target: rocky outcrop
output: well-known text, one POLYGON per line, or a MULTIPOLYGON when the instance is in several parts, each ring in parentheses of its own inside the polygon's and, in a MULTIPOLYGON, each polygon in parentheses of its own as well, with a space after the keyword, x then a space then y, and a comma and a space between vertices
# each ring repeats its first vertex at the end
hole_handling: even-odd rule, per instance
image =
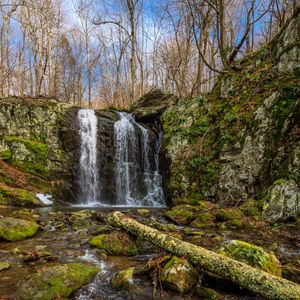
POLYGON ((262 215, 263 219, 269 222, 273 223, 277 222, 290 220, 295 219, 299 216, 300 212, 300 190, 298 186, 294 180, 286 180, 282 179, 278 180, 271 186, 263 199, 263 211, 262 215))
POLYGON ((300 180, 299 174, 300 166, 299 152, 300 147, 299 122, 300 114, 299 83, 299 53, 298 30, 299 10, 297 10, 291 20, 277 37, 275 41, 256 52, 251 54, 236 64, 237 71, 232 70, 225 75, 221 76, 214 89, 209 93, 190 100, 181 100, 175 105, 170 105, 161 116, 165 139, 164 144, 165 155, 170 163, 170 175, 167 189, 173 199, 189 203, 200 198, 220 202, 226 205, 235 205, 251 198, 259 200, 270 185, 279 178, 292 179, 298 184, 300 180), (278 74, 277 68, 282 73, 278 74))

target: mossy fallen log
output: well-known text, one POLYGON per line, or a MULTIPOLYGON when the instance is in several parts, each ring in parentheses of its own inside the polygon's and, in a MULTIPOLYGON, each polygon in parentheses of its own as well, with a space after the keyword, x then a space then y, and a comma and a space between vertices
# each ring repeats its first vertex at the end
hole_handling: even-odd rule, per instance
POLYGON ((184 257, 196 266, 198 266, 206 273, 212 274, 217 277, 227 280, 240 287, 262 296, 267 299, 276 300, 300 300, 300 285, 279 277, 274 276, 259 269, 254 268, 241 262, 237 261, 192 244, 170 236, 150 227, 144 225, 131 218, 125 216, 119 212, 113 212, 108 218, 109 223, 116 227, 121 227, 132 234, 166 250, 178 256, 184 257))

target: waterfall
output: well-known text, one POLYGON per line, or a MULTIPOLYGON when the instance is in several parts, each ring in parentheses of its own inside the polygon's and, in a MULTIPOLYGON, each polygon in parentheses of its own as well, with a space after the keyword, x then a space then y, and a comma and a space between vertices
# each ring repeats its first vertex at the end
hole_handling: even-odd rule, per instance
POLYGON ((79 128, 79 132, 81 144, 80 161, 80 167, 79 184, 80 188, 79 201, 83 204, 91 206, 97 204, 99 187, 98 169, 97 162, 97 118, 93 109, 80 109, 78 112, 79 128))
POLYGON ((115 170, 117 205, 138 206, 164 206, 164 197, 162 188, 161 177, 159 173, 159 164, 160 138, 155 140, 155 150, 152 157, 150 149, 151 145, 149 130, 134 121, 133 117, 129 114, 124 112, 117 112, 120 118, 114 125, 114 133, 116 157, 115 170), (155 162, 152 165, 151 160, 155 162))

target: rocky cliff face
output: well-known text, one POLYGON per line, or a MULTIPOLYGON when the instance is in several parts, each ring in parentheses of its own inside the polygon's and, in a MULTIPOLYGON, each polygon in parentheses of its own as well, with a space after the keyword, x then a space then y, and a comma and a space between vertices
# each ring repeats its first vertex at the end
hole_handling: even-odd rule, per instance
POLYGON ((172 101, 167 109, 160 115, 165 135, 164 147, 166 156, 170 161, 170 173, 169 188, 172 198, 181 202, 192 202, 204 198, 220 202, 226 205, 235 205, 250 198, 261 199, 268 188, 278 179, 284 179, 299 184, 300 180, 299 172, 300 168, 300 129, 299 125, 300 115, 299 57, 300 52, 299 37, 299 21, 300 16, 299 9, 283 30, 271 44, 237 62, 236 66, 225 75, 221 77, 212 92, 191 100, 181 100, 177 103, 172 101))

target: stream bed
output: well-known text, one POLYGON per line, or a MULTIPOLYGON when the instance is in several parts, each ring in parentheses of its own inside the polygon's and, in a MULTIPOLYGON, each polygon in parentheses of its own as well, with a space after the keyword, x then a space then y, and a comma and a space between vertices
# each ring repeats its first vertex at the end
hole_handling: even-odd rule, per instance
MULTIPOLYGON (((101 229, 109 231, 105 222, 106 215, 110 213, 112 209, 86 209, 70 207, 64 208, 50 208, 35 210, 0 207, 0 216, 10 216, 33 220, 39 224, 40 228, 37 234, 31 238, 16 242, 0 241, 0 261, 7 261, 12 264, 8 270, 0 272, 0 300, 17 299, 17 291, 19 286, 29 275, 49 266, 73 262, 87 262, 98 266, 101 270, 91 282, 73 293, 70 299, 84 300, 93 299, 179 299, 203 299, 195 292, 196 288, 184 295, 171 291, 159 284, 154 291, 151 274, 143 274, 134 278, 135 289, 128 291, 122 289, 118 290, 111 287, 110 281, 117 271, 146 264, 150 259, 154 259, 165 254, 164 250, 147 246, 135 256, 111 256, 90 246, 89 241, 94 234, 101 229), (36 251, 49 253, 43 257, 36 259, 25 259, 36 251)), ((220 244, 227 240, 236 239, 244 240, 262 246, 266 249, 274 251, 281 262, 300 257, 299 236, 299 223, 265 231, 261 228, 231 230, 225 229, 221 226, 217 226, 200 230, 184 226, 176 226, 176 236, 188 241, 212 250, 216 249, 220 244)), ((204 277, 201 284, 217 290, 220 299, 262 299, 223 282, 204 277)), ((154 221, 167 225, 172 224, 164 216, 165 209, 129 209, 119 208, 122 212, 131 216, 146 225, 154 221)))

